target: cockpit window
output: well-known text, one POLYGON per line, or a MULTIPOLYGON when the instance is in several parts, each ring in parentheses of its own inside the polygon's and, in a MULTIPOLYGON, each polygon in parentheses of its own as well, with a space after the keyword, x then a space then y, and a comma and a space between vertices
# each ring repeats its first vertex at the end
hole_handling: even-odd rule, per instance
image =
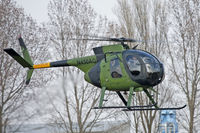
POLYGON ((110 72, 112 77, 114 78, 118 78, 122 77, 122 73, 119 60, 120 59, 116 58, 112 60, 111 59, 110 66, 110 72))
POLYGON ((146 66, 147 72, 150 73, 159 72, 160 70, 160 66, 157 60, 156 60, 151 57, 145 56, 142 58, 144 63, 146 66))
POLYGON ((132 74, 132 75, 136 76, 140 74, 141 70, 141 65, 139 61, 136 57, 132 55, 128 55, 126 58, 127 64, 129 69, 132 74))
POLYGON ((143 57, 143 60, 145 64, 152 64, 153 62, 151 58, 147 57, 143 57))
POLYGON ((130 49, 132 50, 127 50, 123 52, 123 58, 125 61, 125 65, 127 69, 124 69, 128 72, 132 72, 131 73, 130 77, 135 81, 143 85, 155 86, 156 85, 161 82, 164 78, 164 69, 162 64, 156 57, 149 53, 145 51, 134 49, 130 49))

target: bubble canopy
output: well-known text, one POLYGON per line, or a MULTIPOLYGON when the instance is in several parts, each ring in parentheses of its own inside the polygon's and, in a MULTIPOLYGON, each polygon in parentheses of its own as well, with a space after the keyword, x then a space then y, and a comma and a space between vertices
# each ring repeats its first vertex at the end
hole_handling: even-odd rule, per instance
POLYGON ((133 81, 135 81, 140 84, 143 85, 150 86, 154 86, 160 83, 164 78, 164 68, 162 63, 153 55, 145 51, 132 49, 133 50, 128 50, 123 52, 124 65, 125 65, 126 70, 133 81))

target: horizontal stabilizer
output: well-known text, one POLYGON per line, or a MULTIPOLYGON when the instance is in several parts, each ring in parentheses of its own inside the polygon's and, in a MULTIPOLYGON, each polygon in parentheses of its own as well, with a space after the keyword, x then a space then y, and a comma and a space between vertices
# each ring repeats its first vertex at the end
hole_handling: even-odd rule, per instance
POLYGON ((24 67, 27 67, 32 68, 32 65, 30 64, 23 58, 14 50, 12 48, 8 48, 3 50, 8 54, 14 59, 21 65, 24 67))

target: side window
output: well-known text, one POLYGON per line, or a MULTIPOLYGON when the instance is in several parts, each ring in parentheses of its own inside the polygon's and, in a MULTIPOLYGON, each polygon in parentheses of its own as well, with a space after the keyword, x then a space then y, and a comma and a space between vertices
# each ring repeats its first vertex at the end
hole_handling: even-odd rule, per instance
POLYGON ((110 66, 110 72, 112 77, 114 78, 118 78, 122 77, 122 73, 119 60, 120 59, 116 58, 112 60, 111 59, 110 66))

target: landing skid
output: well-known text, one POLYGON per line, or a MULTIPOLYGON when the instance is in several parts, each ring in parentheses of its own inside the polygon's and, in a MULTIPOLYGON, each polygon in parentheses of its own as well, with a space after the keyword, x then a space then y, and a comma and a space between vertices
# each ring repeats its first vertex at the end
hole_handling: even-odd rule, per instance
POLYGON ((153 110, 178 110, 182 109, 186 107, 186 105, 179 107, 165 108, 156 108, 152 106, 156 106, 154 104, 153 105, 141 106, 129 106, 131 107, 123 106, 113 106, 99 107, 95 107, 92 109, 119 109, 119 108, 124 110, 121 111, 138 111, 153 110))
POLYGON ((150 108, 136 108, 126 109, 121 110, 123 111, 139 111, 152 110, 180 110, 186 107, 186 105, 179 107, 165 108, 154 108, 156 107, 150 108))
POLYGON ((139 106, 128 106, 130 107, 124 106, 112 106, 98 107, 94 107, 91 109, 120 109, 118 108, 124 109, 126 108, 128 110, 134 109, 137 108, 137 109, 142 108, 149 108, 155 106, 155 104, 151 104, 153 105, 139 106))

